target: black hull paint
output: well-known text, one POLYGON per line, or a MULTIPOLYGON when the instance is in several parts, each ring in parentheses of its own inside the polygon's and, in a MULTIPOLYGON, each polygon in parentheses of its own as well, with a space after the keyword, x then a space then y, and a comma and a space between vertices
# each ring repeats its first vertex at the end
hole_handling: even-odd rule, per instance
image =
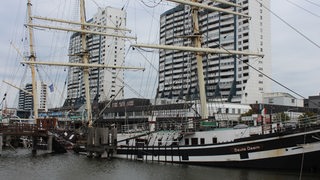
MULTIPOLYGON (((221 167, 242 168, 264 169, 290 170, 300 170, 302 165, 302 154, 297 155, 287 156, 283 157, 269 158, 257 160, 243 161, 237 161, 215 162, 210 162, 206 163, 202 162, 181 162, 183 163, 193 165, 197 165, 210 166, 221 167)), ((312 171, 312 172, 316 171, 319 172, 320 170, 320 151, 316 152, 304 154, 303 169, 303 170, 308 171, 312 171)))
POLYGON ((164 147, 165 146, 147 146, 139 144, 136 146, 125 146, 117 148, 117 155, 125 155, 128 159, 132 159, 136 158, 145 160, 150 158, 154 161, 162 161, 197 165, 201 165, 223 167, 248 168, 265 169, 301 170, 302 160, 303 158, 303 170, 320 170, 320 149, 306 153, 301 153, 290 155, 275 155, 259 159, 250 159, 250 153, 262 152, 279 149, 285 149, 285 151, 294 151, 298 149, 303 149, 298 144, 308 144, 317 143, 320 138, 320 132, 319 128, 314 128, 309 132, 303 133, 303 131, 298 131, 282 134, 272 134, 243 139, 240 139, 230 143, 192 146, 176 146, 176 145, 164 147), (240 160, 216 161, 214 156, 225 156, 232 155, 240 156, 240 160), (193 157, 200 157, 202 156, 211 156, 213 157, 211 161, 194 161, 190 159, 193 157), (176 157, 179 160, 173 160, 175 156, 176 157), (165 157, 165 159, 162 159, 158 156, 165 157))

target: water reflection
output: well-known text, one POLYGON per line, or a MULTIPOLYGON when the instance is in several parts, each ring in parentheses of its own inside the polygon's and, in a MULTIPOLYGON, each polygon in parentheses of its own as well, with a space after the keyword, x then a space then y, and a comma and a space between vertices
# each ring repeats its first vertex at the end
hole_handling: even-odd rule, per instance
MULTIPOLYGON (((228 180, 232 179, 237 180, 268 180, 299 179, 299 174, 293 172, 252 170, 244 169, 232 169, 208 167, 181 165, 166 163, 151 163, 114 159, 110 160, 104 159, 87 158, 86 156, 81 156, 70 153, 59 155, 40 155, 32 157, 30 152, 26 151, 20 151, 17 153, 4 153, 0 158, 0 169, 1 179, 15 180, 16 179, 28 179, 41 180, 45 179, 52 180, 62 180, 66 179, 71 180, 75 179, 79 180, 98 179, 124 180, 128 179, 133 180, 160 180, 164 179, 169 180, 192 180, 211 179, 228 180)), ((305 173, 302 179, 311 180, 320 179, 320 173, 305 173)))

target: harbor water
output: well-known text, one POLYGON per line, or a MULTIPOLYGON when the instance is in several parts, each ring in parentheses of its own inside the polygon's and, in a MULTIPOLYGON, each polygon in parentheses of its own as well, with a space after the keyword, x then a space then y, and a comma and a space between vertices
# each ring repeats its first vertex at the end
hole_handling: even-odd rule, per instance
MULTIPOLYGON (((31 151, 26 149, 20 149, 17 151, 3 151, 0 157, 0 180, 18 180, 22 179, 31 180, 81 180, 95 179, 122 180, 181 180, 197 180, 206 179, 229 180, 288 180, 299 179, 299 172, 257 170, 243 169, 237 169, 182 165, 167 163, 149 162, 135 161, 119 159, 107 159, 89 158, 83 155, 79 155, 69 152, 65 154, 53 155, 46 154, 34 156, 31 155, 31 151)), ((307 180, 320 180, 320 172, 317 173, 303 173, 302 179, 307 180)))

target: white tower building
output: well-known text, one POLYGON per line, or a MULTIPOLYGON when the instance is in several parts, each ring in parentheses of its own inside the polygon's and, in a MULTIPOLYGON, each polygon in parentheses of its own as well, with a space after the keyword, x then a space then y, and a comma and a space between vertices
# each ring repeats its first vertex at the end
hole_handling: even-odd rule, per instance
MULTIPOLYGON (((116 66, 121 66, 124 64, 125 44, 125 40, 121 38, 87 34, 87 44, 89 56, 89 62, 116 66)), ((109 99, 117 93, 123 85, 124 74, 123 70, 114 68, 106 69, 91 68, 89 77, 91 101, 96 97, 99 101, 104 101, 109 99)), ((99 9, 97 13, 88 22, 100 25, 121 28, 125 28, 126 24, 126 12, 122 10, 109 7, 103 9, 99 9)), ((82 69, 78 67, 70 67, 68 77, 68 87, 67 100, 75 103, 77 100, 84 101, 84 87, 82 69)), ((81 45, 80 33, 75 33, 70 37, 69 52, 70 55, 69 62, 81 62, 81 56, 83 52, 81 45)), ((119 31, 112 29, 103 29, 104 33, 123 35, 123 31, 119 31)), ((116 98, 123 98, 124 94, 123 89, 116 98)), ((97 27, 92 29, 98 31, 97 27)))
MULTIPOLYGON (((18 105, 18 109, 23 110, 33 110, 33 103, 34 103, 33 99, 32 93, 32 85, 33 84, 30 83, 26 84, 24 89, 26 92, 22 91, 21 89, 19 92, 19 98, 18 105), (31 94, 25 93, 28 92, 31 94)), ((40 88, 38 85, 37 89, 39 93, 40 96, 38 104, 39 105, 38 110, 42 112, 46 111, 47 109, 47 94, 48 96, 47 89, 47 84, 46 84, 43 82, 41 82, 40 88)))

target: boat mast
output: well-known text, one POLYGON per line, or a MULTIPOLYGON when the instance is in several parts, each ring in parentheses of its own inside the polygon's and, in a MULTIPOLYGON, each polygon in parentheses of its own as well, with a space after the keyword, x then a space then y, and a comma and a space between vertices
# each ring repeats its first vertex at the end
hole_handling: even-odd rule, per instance
MULTIPOLYGON (((206 5, 198 2, 198 0, 166 0, 172 2, 179 3, 191 6, 191 10, 193 23, 193 33, 192 38, 194 47, 180 47, 169 45, 158 45, 136 44, 130 46, 137 47, 141 47, 157 49, 179 50, 186 51, 194 52, 196 57, 197 65, 197 71, 199 91, 201 106, 201 119, 208 119, 207 101, 206 96, 204 77, 203 72, 203 68, 202 55, 205 53, 215 54, 220 53, 224 54, 253 55, 262 57, 264 55, 256 53, 244 52, 233 50, 218 49, 210 48, 202 48, 201 46, 202 40, 199 28, 198 13, 200 8, 209 10, 213 11, 222 12, 230 14, 237 15, 247 18, 251 18, 248 15, 220 8, 206 5)), ((233 3, 223 0, 210 0, 217 2, 228 5, 236 7, 242 7, 237 4, 233 3)))
MULTIPOLYGON (((35 65, 33 64, 30 65, 31 70, 32 80, 32 86, 33 102, 34 118, 34 122, 35 124, 38 117, 38 101, 37 90, 37 86, 35 70, 35 65)), ((36 60, 33 43, 33 31, 32 27, 29 26, 28 28, 29 34, 29 46, 30 54, 29 61, 31 62, 35 62, 36 60)), ((31 8, 32 4, 31 5, 31 0, 28 0, 27 6, 28 16, 28 23, 31 24, 32 24, 31 8)))
MULTIPOLYGON (((83 74, 85 90, 86 105, 87 113, 88 127, 92 127, 92 116, 91 101, 89 85, 89 68, 87 67, 83 67, 83 74)), ((86 33, 84 32, 81 33, 82 52, 82 61, 84 64, 88 64, 88 57, 86 37, 86 33)), ((86 24, 85 9, 85 4, 84 0, 80 0, 80 22, 84 24, 85 22, 86 24)), ((81 30, 85 30, 85 25, 81 25, 81 30)))
MULTIPOLYGON (((203 60, 202 56, 203 54, 199 52, 196 52, 195 55, 197 63, 197 75, 200 99, 201 107, 201 118, 204 119, 208 119, 207 101, 206 96, 205 85, 203 71, 203 64, 202 60, 203 60)), ((195 6, 191 6, 192 19, 193 25, 193 36, 192 40, 194 44, 194 47, 199 48, 201 48, 202 39, 201 36, 199 29, 199 25, 198 16, 199 8, 195 6)), ((193 2, 197 2, 199 0, 192 0, 193 2)))
MULTIPOLYGON (((144 70, 144 68, 134 67, 116 66, 100 64, 89 64, 89 54, 87 49, 86 34, 95 34, 99 35, 130 39, 136 39, 136 37, 132 37, 130 36, 106 33, 102 32, 104 30, 98 31, 86 30, 90 27, 96 27, 104 29, 113 29, 123 31, 131 32, 130 29, 114 27, 100 25, 96 24, 88 23, 86 22, 85 7, 85 0, 80 0, 80 22, 76 22, 63 20, 52 18, 48 18, 36 16, 31 16, 31 5, 30 0, 28 0, 28 12, 29 20, 26 26, 28 26, 30 33, 30 49, 31 53, 30 60, 21 62, 23 64, 28 64, 33 69, 34 75, 35 73, 34 66, 39 65, 66 66, 79 67, 83 68, 83 76, 85 88, 86 108, 87 110, 88 126, 92 128, 92 113, 90 93, 89 84, 89 68, 108 68, 125 69, 140 70, 144 70), (70 63, 48 62, 36 62, 32 43, 32 29, 34 27, 64 31, 71 32, 69 31, 81 33, 81 40, 82 48, 81 53, 82 59, 82 63, 70 63), (45 21, 50 21, 63 23, 70 24, 81 25, 81 30, 69 28, 57 27, 40 25, 31 23, 33 18, 45 21)), ((38 117, 38 109, 34 107, 35 111, 35 117, 38 117)), ((37 97, 34 97, 34 100, 37 104, 37 97)), ((37 94, 33 92, 33 95, 36 96, 37 94)), ((37 87, 34 84, 33 87, 37 87)), ((39 105, 35 104, 37 106, 39 105)))

